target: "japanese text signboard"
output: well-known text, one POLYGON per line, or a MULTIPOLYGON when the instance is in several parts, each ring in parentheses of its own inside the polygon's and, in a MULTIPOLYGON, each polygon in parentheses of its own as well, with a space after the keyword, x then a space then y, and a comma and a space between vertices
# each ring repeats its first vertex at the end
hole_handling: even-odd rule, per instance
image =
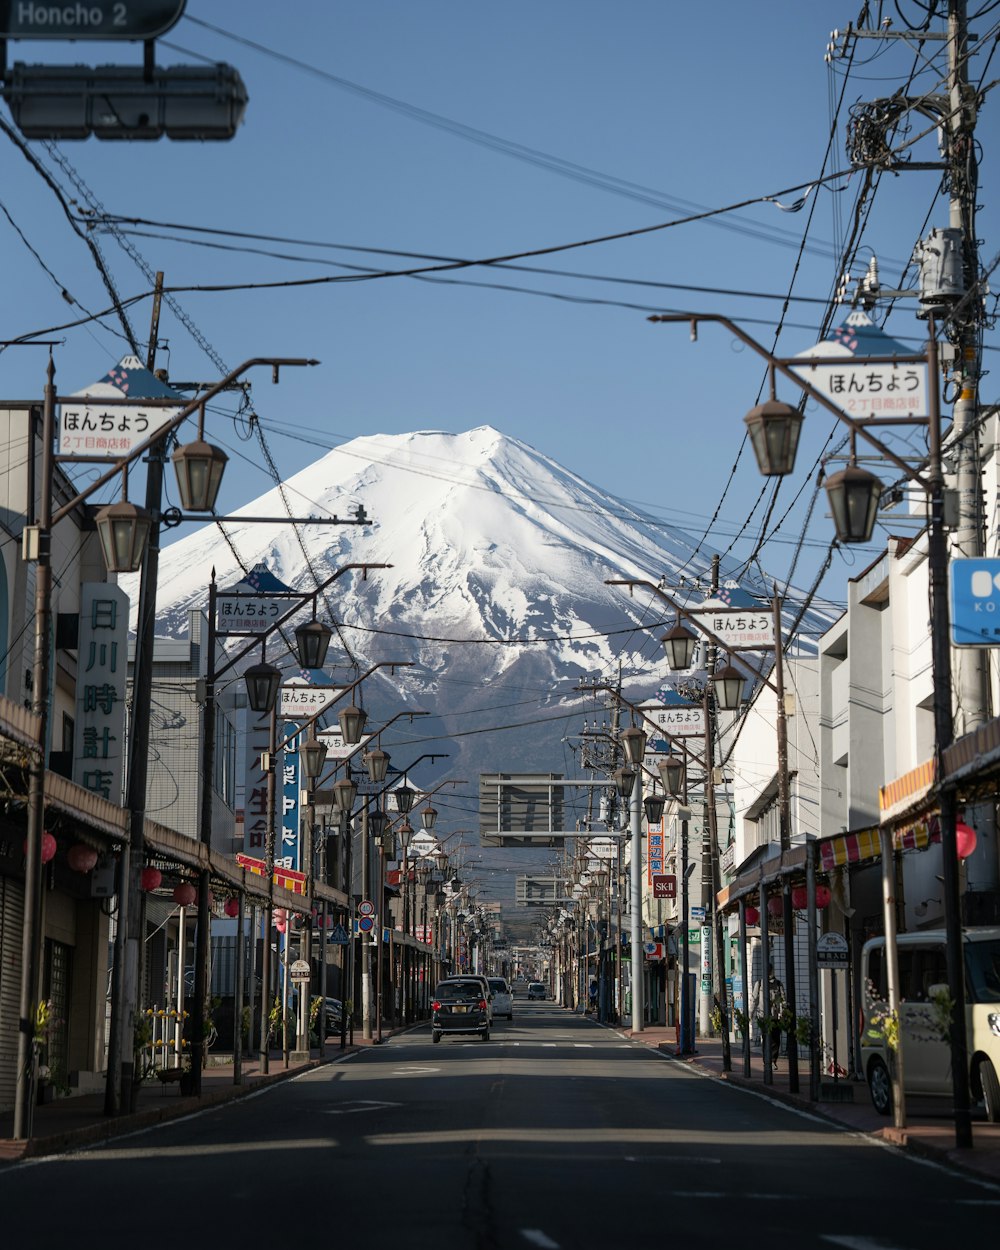
POLYGON ((660 899, 675 899, 677 895, 677 879, 675 874, 662 874, 653 877, 653 897, 660 899))
POLYGON ((116 459, 127 455, 137 446, 146 441, 176 416, 180 409, 141 405, 105 405, 82 400, 77 404, 64 401, 60 406, 59 427, 59 449, 61 454, 112 458, 116 459))
POLYGON ((297 725, 290 723, 285 725, 285 737, 292 735, 284 748, 278 791, 280 807, 280 851, 276 849, 274 862, 276 875, 279 868, 298 871, 300 867, 300 794, 299 757, 297 725))
POLYGON ((317 686, 309 684, 303 680, 299 681, 292 680, 280 686, 278 714, 280 718, 305 720, 317 715, 334 701, 343 687, 317 686))
POLYGON ((84 583, 82 587, 79 640, 73 775, 76 784, 117 804, 122 803, 125 707, 127 664, 128 597, 118 587, 104 583, 84 583))
POLYGON ((216 630, 221 634, 257 633, 265 631, 276 623, 281 616, 289 611, 289 603, 266 595, 235 591, 219 591, 216 598, 216 630))
POLYGON ((646 704, 639 707, 642 714, 672 736, 704 736, 705 730, 703 708, 697 704, 678 704, 666 706, 659 704, 646 704))
POLYGON ((733 650, 774 647, 773 617, 768 610, 750 610, 714 609, 709 611, 691 613, 692 619, 711 633, 726 647, 733 650))

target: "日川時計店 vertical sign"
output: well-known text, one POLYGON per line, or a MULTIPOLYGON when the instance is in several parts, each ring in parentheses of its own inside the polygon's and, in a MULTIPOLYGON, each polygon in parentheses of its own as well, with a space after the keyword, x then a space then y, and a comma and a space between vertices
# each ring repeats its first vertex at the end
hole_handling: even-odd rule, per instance
POLYGON ((127 649, 128 597, 118 587, 105 583, 84 583, 82 588, 78 649, 78 664, 73 752, 73 779, 76 784, 117 804, 122 802, 126 678, 128 659, 127 649))

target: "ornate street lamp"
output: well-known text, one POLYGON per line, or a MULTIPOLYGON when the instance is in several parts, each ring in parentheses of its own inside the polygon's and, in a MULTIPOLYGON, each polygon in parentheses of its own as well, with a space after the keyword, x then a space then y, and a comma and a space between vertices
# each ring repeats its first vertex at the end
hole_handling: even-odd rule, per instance
POLYGON ((206 442, 200 438, 173 451, 171 458, 174 465, 182 510, 192 512, 210 512, 214 510, 228 456, 221 449, 206 442))
POLYGON ((652 825, 660 823, 663 813, 665 805, 665 799, 663 795, 654 794, 646 795, 643 802, 647 822, 652 825))
POLYGON ((777 400, 773 397, 753 408, 744 418, 760 472, 765 476, 781 476, 790 474, 793 470, 803 417, 798 409, 777 400))
POLYGON ((328 749, 327 744, 318 740, 315 736, 312 736, 300 745, 299 751, 302 770, 307 780, 310 784, 314 783, 322 770, 327 756, 328 749))
POLYGON ((399 813, 405 816, 409 814, 411 810, 415 795, 415 791, 404 783, 392 790, 399 813))
POLYGON ((281 670, 263 661, 248 668, 244 674, 249 706, 254 712, 267 713, 274 708, 282 678, 281 670))
POLYGON ((633 791, 636 774, 635 770, 627 768, 622 768, 614 772, 613 777, 614 782, 618 795, 623 798, 629 798, 633 791))
POLYGON ((685 671, 691 667, 695 647, 697 640, 696 634, 679 622, 660 638, 665 651, 668 666, 671 671, 685 671))
POLYGON ((357 745, 360 741, 367 717, 367 713, 361 708, 353 705, 340 711, 338 715, 341 731, 345 744, 350 745, 357 745))
POLYGON ((868 543, 872 536, 882 490, 882 483, 875 475, 851 463, 839 472, 828 477, 824 482, 838 539, 844 543, 868 543))
POLYGON ((397 830, 400 845, 405 855, 409 847, 414 831, 408 820, 404 820, 397 830))
POLYGON ((633 727, 624 731, 621 735, 621 739, 629 765, 634 769, 638 769, 642 765, 647 739, 645 731, 640 728, 633 727))
POLYGON ((333 630, 328 626, 314 618, 313 620, 300 625, 295 629, 296 647, 301 668, 310 670, 321 669, 324 665, 333 630))
POLYGON ((122 500, 98 510, 95 519, 106 567, 111 573, 128 573, 138 571, 141 567, 150 524, 150 516, 147 511, 126 500, 122 500))
POLYGON ((715 671, 712 678, 716 699, 720 709, 729 711, 738 709, 741 703, 746 680, 745 676, 731 664, 715 671))
POLYGON ((683 758, 672 753, 658 763, 658 768, 663 786, 666 793, 672 796, 679 796, 683 790, 685 774, 685 764, 683 758))
POLYGON ((444 873, 447 868, 449 859, 448 854, 442 850, 438 850, 433 856, 437 869, 444 873))
POLYGON ((362 756, 368 772, 370 781, 375 785, 379 785, 385 781, 390 760, 390 756, 378 747, 362 756))
POLYGON ((349 817, 352 812, 357 795, 357 786, 348 776, 335 782, 332 788, 335 806, 343 813, 349 817))
POLYGON ((374 838, 381 839, 385 832, 388 821, 388 817, 379 809, 376 808, 369 811, 368 816, 368 825, 369 831, 374 838))
POLYGON ((434 808, 429 805, 420 812, 420 817, 424 828, 429 831, 433 830, 438 814, 434 808))

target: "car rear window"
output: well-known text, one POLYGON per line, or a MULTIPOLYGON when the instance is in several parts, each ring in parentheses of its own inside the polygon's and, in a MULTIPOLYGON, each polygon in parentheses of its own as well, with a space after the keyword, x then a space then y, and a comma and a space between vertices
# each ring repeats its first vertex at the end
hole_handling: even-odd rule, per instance
POLYGON ((439 984, 436 991, 436 997, 440 1000, 445 1001, 471 997, 482 997, 482 987, 477 981, 456 981, 439 984))
POLYGON ((509 992, 506 981, 502 979, 489 979, 489 983, 490 987, 493 992, 505 993, 509 992))

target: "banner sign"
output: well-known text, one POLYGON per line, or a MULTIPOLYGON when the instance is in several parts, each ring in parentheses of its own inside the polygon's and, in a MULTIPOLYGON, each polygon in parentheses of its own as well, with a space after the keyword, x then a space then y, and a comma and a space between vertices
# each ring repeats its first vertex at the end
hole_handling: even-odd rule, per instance
POLYGON ((275 859, 275 878, 277 882, 279 869, 299 870, 300 866, 300 793, 298 728, 295 724, 290 723, 285 726, 286 737, 291 737, 284 749, 281 763, 279 795, 280 807, 280 853, 276 848, 275 859))
POLYGON ((107 583, 83 583, 78 644, 78 668, 76 698, 76 721, 73 746, 73 779, 76 784, 117 804, 122 804, 123 782, 126 678, 128 659, 129 597, 117 586, 107 583))
POLYGON ((662 728, 671 736, 704 736, 705 730, 703 707, 699 704, 678 704, 667 706, 660 704, 644 704, 639 709, 643 715, 662 728))
POLYGON ((344 686, 318 686, 310 684, 303 679, 293 679, 280 686, 278 712, 279 718, 305 720, 317 715, 334 702, 344 686))

